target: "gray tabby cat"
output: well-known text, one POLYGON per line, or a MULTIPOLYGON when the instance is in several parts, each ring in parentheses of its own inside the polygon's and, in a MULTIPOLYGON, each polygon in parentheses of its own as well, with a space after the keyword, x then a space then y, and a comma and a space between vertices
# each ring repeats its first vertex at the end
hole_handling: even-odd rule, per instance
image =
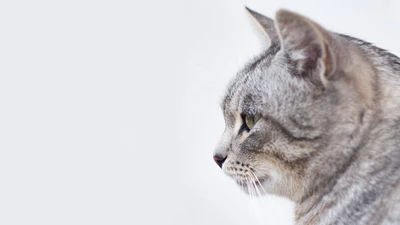
POLYGON ((258 191, 287 197, 296 203, 296 225, 347 224, 400 224, 400 59, 394 55, 363 41, 347 36, 330 32, 311 20, 295 13, 284 10, 276 12, 276 22, 268 18, 248 9, 250 13, 269 39, 269 48, 240 71, 230 84, 222 104, 226 128, 215 151, 214 159, 227 175, 231 176, 246 192, 258 191))

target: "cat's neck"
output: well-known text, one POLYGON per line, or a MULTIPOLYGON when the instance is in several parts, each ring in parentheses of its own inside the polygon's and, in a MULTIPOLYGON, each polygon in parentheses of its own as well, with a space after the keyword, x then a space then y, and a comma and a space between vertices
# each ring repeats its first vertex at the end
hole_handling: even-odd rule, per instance
MULTIPOLYGON (((383 202, 388 202, 393 199, 391 196, 395 186, 400 184, 400 150, 393 147, 398 145, 397 141, 400 137, 393 138, 394 134, 383 137, 376 137, 383 129, 383 127, 372 130, 371 134, 370 141, 358 149, 353 156, 350 157, 346 164, 333 174, 311 192, 296 204, 296 220, 298 225, 331 224, 337 224, 341 221, 347 221, 343 224, 374 224, 369 222, 383 217, 387 210, 380 207, 383 202), (365 223, 358 222, 365 219, 365 223)), ((393 124, 389 128, 399 130, 400 124, 393 124)))

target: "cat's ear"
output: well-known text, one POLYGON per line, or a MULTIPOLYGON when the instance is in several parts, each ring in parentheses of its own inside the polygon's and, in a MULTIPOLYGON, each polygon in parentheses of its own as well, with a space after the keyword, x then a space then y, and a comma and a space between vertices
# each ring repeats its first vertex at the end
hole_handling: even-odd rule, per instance
POLYGON ((278 46, 280 45, 280 41, 277 30, 276 31, 274 19, 273 20, 254 11, 246 7, 245 8, 246 10, 263 35, 268 38, 270 42, 270 46, 278 46))
POLYGON ((293 12, 285 10, 279 10, 276 14, 276 19, 278 26, 279 34, 281 41, 281 48, 289 57, 294 64, 296 69, 296 73, 302 77, 309 78, 313 83, 317 83, 325 85, 329 76, 335 72, 336 60, 333 47, 333 39, 330 33, 320 26, 311 20, 293 12))

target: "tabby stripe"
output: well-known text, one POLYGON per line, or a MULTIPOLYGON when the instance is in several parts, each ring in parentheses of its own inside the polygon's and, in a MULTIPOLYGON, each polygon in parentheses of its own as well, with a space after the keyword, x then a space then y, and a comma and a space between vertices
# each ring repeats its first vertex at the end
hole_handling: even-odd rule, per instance
POLYGON ((312 137, 298 137, 293 134, 284 126, 276 120, 272 118, 267 118, 271 121, 286 135, 289 139, 296 141, 314 141, 320 138, 320 136, 312 137))

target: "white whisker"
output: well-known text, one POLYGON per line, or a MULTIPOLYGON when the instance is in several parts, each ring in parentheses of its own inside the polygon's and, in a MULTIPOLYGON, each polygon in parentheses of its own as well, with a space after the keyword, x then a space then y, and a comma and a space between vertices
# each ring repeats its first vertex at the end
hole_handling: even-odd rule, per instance
POLYGON ((256 175, 255 175, 253 171, 250 171, 251 174, 256 180, 260 185, 259 185, 262 190, 264 194, 268 194, 267 193, 262 185, 262 184, 256 175))

